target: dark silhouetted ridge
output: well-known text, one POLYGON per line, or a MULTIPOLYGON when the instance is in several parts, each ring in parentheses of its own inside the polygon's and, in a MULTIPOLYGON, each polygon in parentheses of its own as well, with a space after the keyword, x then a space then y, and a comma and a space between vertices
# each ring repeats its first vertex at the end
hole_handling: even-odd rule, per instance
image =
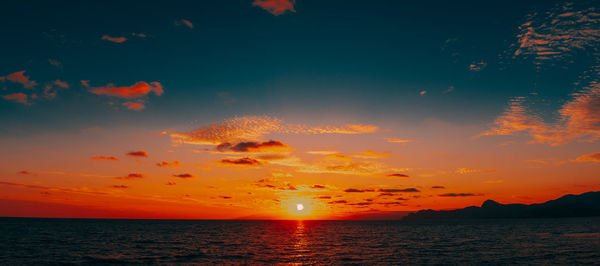
POLYGON ((544 203, 532 204, 528 205, 524 204, 502 204, 492 200, 486 200, 480 207, 472 206, 461 209, 441 211, 430 210, 422 210, 408 214, 403 220, 434 220, 457 219, 478 219, 501 218, 543 218, 566 217, 581 217, 600 216, 600 192, 589 192, 577 195, 565 195, 557 199, 548 201, 544 203))

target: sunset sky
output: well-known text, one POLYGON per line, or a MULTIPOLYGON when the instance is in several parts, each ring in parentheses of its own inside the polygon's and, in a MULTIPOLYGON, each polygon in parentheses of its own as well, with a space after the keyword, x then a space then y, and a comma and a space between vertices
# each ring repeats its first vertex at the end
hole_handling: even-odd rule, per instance
POLYGON ((0 216, 140 218, 249 219, 342 219, 356 216, 427 209, 451 209, 480 204, 488 198, 503 203, 538 203, 566 194, 600 190, 600 1, 419 1, 229 0, 223 1, 20 1, 2 3, 0 56, 0 216))

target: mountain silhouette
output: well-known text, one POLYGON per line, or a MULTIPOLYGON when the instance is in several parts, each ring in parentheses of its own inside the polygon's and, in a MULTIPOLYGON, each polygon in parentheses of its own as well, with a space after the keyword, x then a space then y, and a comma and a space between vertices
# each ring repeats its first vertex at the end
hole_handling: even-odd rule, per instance
POLYGON ((568 194, 556 199, 541 203, 527 205, 525 204, 502 204, 492 200, 486 200, 480 207, 474 206, 453 210, 445 210, 437 211, 429 209, 411 213, 402 219, 405 220, 434 220, 457 219, 480 219, 503 218, 547 218, 570 217, 581 217, 600 216, 600 191, 596 192, 589 192, 577 195, 568 194))

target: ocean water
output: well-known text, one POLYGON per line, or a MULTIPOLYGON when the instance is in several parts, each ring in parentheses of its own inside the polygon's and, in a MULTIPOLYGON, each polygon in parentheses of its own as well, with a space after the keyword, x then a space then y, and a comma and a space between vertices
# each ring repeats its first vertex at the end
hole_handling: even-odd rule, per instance
POLYGON ((425 222, 379 221, 215 221, 193 220, 136 220, 0 218, 0 265, 47 264, 114 264, 274 264, 279 263, 318 264, 332 263, 339 264, 600 264, 600 218, 536 219, 515 219, 425 222))

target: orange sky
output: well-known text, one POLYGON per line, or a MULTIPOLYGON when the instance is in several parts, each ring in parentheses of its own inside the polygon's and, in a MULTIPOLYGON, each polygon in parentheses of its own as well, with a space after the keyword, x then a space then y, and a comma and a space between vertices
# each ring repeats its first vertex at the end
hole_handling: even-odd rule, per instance
POLYGON ((600 188, 597 176, 600 166, 592 160, 577 160, 584 150, 594 151, 585 142, 555 147, 543 144, 524 144, 522 137, 477 137, 478 128, 467 128, 438 121, 428 121, 412 127, 416 132, 404 132, 395 124, 377 125, 368 123, 319 125, 297 124, 273 117, 239 117, 198 128, 174 129, 149 129, 129 128, 85 130, 64 135, 42 135, 31 138, 2 140, 4 164, 0 186, 4 203, 0 215, 70 217, 173 218, 229 219, 236 218, 313 219, 339 219, 350 215, 396 211, 412 211, 426 208, 445 209, 477 205, 489 198, 505 203, 529 203, 545 201, 567 193, 578 193, 600 188), (300 213, 294 209, 298 203, 307 207, 300 213))

